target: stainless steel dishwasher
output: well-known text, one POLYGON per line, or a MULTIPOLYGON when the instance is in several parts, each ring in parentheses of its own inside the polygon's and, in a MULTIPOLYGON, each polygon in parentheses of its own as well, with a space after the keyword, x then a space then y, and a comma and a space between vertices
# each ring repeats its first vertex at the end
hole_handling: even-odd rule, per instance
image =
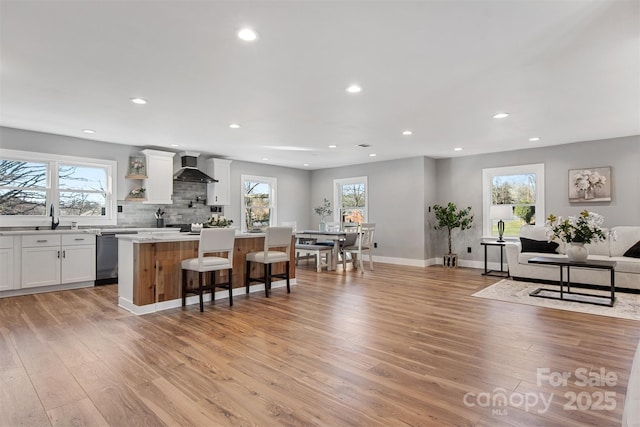
POLYGON ((100 235, 96 236, 96 276, 95 285, 102 285, 118 283, 118 243, 116 235, 121 234, 137 234, 137 231, 125 230, 120 231, 116 230, 110 231, 103 231, 100 235))

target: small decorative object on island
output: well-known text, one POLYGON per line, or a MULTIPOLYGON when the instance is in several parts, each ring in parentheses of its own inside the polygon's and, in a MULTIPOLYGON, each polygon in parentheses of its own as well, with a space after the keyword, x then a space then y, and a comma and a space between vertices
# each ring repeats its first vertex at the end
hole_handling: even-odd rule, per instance
POLYGON ((145 188, 136 188, 132 190, 131 190, 127 198, 127 200, 141 200, 145 199, 145 192, 146 192, 145 188))
POLYGON ((326 231, 327 227, 325 218, 332 214, 332 210, 331 203, 328 199, 324 198, 323 205, 318 206, 314 208, 315 213, 321 217, 321 222, 319 228, 320 231, 326 231))
POLYGON ((550 240, 559 240, 567 244, 566 253, 569 259, 576 262, 585 262, 588 257, 588 251, 584 244, 601 241, 607 238, 601 228, 605 218, 599 214, 583 210, 578 217, 570 216, 566 219, 550 214, 547 220, 546 225, 550 228, 547 234, 550 240))
POLYGON ((443 264, 445 268, 457 268, 458 264, 457 254, 452 254, 452 245, 451 230, 459 227, 463 230, 471 228, 474 217, 471 211, 471 206, 464 209, 458 210, 455 204, 450 201, 446 206, 434 205, 433 208, 438 224, 433 228, 438 229, 446 228, 448 231, 448 254, 444 255, 443 260, 443 264))
POLYGON ((233 224, 233 220, 227 219, 221 215, 213 214, 211 217, 204 225, 205 228, 224 228, 228 227, 233 224))

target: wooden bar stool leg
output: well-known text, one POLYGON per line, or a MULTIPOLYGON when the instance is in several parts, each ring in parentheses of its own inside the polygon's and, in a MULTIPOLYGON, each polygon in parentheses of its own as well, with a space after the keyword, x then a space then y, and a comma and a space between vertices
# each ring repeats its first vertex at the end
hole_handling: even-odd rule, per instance
POLYGON ((249 294, 250 278, 250 261, 246 261, 245 283, 246 289, 246 294, 249 294))
POLYGON ((187 285, 187 274, 186 270, 182 269, 182 307, 185 307, 186 303, 187 285))
POLYGON ((232 287, 233 289, 232 282, 232 272, 231 270, 227 270, 228 272, 228 279, 229 299, 229 305, 232 306, 233 306, 233 296, 232 287))
POLYGON ((203 289, 202 291, 203 283, 203 273, 201 272, 199 272, 199 287, 198 289, 199 297, 200 311, 203 312, 203 289))

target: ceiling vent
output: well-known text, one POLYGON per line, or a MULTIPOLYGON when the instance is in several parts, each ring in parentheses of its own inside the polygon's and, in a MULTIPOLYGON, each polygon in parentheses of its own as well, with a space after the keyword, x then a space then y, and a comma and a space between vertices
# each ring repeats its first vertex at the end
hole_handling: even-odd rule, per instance
POLYGON ((364 144, 357 144, 357 146, 363 148, 368 148, 372 146, 370 144, 366 144, 362 143, 364 144))
POLYGON ((180 155, 182 168, 174 174, 174 181, 203 183, 207 183, 218 182, 218 181, 197 169, 197 158, 200 153, 188 152, 182 152, 180 155))

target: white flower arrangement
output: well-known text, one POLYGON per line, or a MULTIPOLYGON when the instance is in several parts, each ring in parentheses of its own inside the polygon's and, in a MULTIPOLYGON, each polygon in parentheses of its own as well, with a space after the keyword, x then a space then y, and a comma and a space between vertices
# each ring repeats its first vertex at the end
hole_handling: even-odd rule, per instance
POLYGON ((605 240, 606 236, 602 229, 604 218, 602 215, 584 210, 576 217, 571 215, 566 219, 551 214, 548 218, 546 224, 549 228, 547 235, 549 241, 554 240, 560 240, 567 243, 590 243, 605 240))
POLYGON ((607 178, 596 171, 587 170, 583 170, 573 175, 573 186, 577 189, 583 191, 589 191, 603 186, 606 182, 607 178))

